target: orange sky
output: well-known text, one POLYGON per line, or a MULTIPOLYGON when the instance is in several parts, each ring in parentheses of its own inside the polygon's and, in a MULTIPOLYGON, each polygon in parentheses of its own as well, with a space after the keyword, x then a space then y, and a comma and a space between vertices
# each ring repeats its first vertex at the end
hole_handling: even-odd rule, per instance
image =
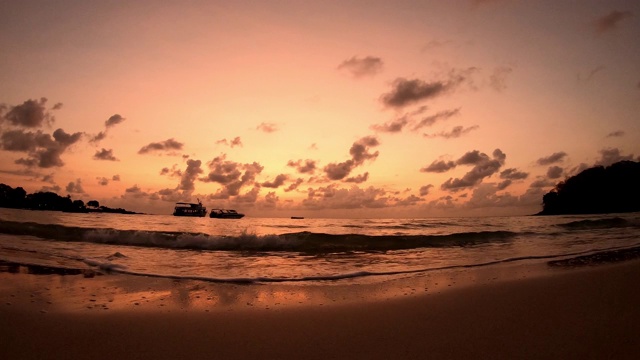
POLYGON ((145 1, 127 2, 26 0, 0 3, 0 182, 32 192, 46 190, 86 201, 96 199, 108 206, 169 215, 175 202, 200 200, 209 207, 232 207, 251 216, 365 217, 408 217, 527 214, 539 211, 542 196, 558 182, 584 168, 625 159, 640 160, 640 4, 636 1, 527 1, 506 0, 432 1, 145 1))

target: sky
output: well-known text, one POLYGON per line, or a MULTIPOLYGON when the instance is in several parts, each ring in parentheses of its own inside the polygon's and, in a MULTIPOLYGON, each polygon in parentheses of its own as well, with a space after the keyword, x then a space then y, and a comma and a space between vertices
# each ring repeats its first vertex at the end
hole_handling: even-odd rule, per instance
POLYGON ((0 182, 29 192, 50 191, 84 201, 97 200, 103 205, 156 214, 170 214, 176 201, 201 202, 209 208, 232 208, 254 217, 398 218, 524 215, 541 211, 542 196, 562 180, 592 166, 640 158, 640 1, 543 0, 301 1, 289 0, 255 1, 70 1, 0 0, 0 182))

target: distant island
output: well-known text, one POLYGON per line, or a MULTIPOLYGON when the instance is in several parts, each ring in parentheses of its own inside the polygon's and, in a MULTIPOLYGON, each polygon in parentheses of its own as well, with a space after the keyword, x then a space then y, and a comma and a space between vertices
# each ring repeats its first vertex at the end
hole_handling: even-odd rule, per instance
POLYGON ((94 212, 107 213, 132 214, 141 214, 120 208, 115 209, 100 205, 98 201, 94 200, 89 201, 85 204, 83 200, 72 200, 70 196, 63 197, 53 192, 37 192, 29 195, 22 187, 13 188, 5 184, 0 184, 0 207, 5 208, 9 208, 35 210, 45 210, 84 213, 94 212))
POLYGON ((592 214, 632 212, 640 211, 640 162, 628 161, 621 161, 606 167, 598 166, 587 169, 576 175, 568 178, 556 185, 554 189, 543 196, 543 210, 536 215, 588 214, 592 214))

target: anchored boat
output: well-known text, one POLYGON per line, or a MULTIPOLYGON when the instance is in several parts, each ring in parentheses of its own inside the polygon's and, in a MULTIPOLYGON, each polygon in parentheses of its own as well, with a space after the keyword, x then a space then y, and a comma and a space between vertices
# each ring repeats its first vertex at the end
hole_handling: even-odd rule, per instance
POLYGON ((173 214, 175 216, 185 216, 198 217, 202 217, 206 216, 207 211, 198 198, 198 203, 190 203, 180 202, 176 203, 173 214))
POLYGON ((211 218, 233 219, 239 219, 245 216, 244 214, 240 213, 239 214, 236 210, 228 209, 212 209, 209 216, 211 218))

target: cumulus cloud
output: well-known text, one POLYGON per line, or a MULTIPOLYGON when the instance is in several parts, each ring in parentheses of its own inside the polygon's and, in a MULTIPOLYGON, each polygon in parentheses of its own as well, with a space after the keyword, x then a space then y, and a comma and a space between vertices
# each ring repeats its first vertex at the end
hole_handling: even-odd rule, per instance
POLYGON ((324 171, 329 179, 334 180, 341 180, 348 176, 354 168, 361 165, 368 160, 373 160, 377 158, 379 154, 378 150, 374 153, 370 152, 371 148, 378 146, 379 142, 377 138, 372 136, 368 136, 362 138, 355 142, 353 144, 350 150, 351 159, 338 163, 331 163, 324 167, 324 171))
POLYGON ((502 179, 517 180, 523 180, 527 178, 529 174, 525 172, 518 171, 517 169, 513 168, 503 170, 500 174, 500 178, 502 179))
POLYGON ((372 130, 380 132, 392 133, 396 133, 401 132, 404 127, 408 124, 408 119, 405 117, 400 117, 402 118, 395 119, 389 122, 382 124, 375 124, 371 126, 372 130))
POLYGON ((630 11, 621 11, 615 10, 595 20, 595 31, 599 34, 614 30, 618 27, 619 23, 628 18, 631 18, 634 14, 630 11))
POLYGON ((545 178, 538 178, 530 184, 530 188, 540 188, 553 187, 557 184, 555 182, 549 179, 545 178))
POLYGON ((227 160, 225 154, 214 158, 214 159, 207 163, 211 171, 204 177, 199 180, 206 182, 214 182, 223 186, 222 190, 212 196, 215 199, 225 199, 231 196, 237 196, 242 187, 254 184, 256 176, 262 172, 263 166, 255 162, 248 164, 243 164, 227 160))
POLYGON ((289 192, 297 189, 304 181, 302 178, 298 178, 295 182, 292 183, 283 191, 288 192, 289 192))
POLYGON ((367 181, 369 177, 369 173, 367 172, 363 173, 365 174, 361 174, 354 177, 351 177, 344 179, 344 182, 351 183, 355 183, 357 184, 362 183, 367 181))
POLYGON ((347 209, 370 208, 382 208, 388 206, 389 199, 386 195, 386 190, 370 187, 362 189, 355 185, 348 189, 342 188, 338 188, 335 183, 326 187, 320 187, 316 189, 309 188, 306 199, 302 200, 302 207, 315 210, 328 209, 347 209))
POLYGON ((108 185, 109 181, 109 179, 105 177, 97 177, 98 183, 99 185, 104 186, 108 185))
POLYGON ((68 134, 62 129, 55 130, 52 136, 39 130, 34 132, 19 129, 3 132, 0 138, 0 148, 7 151, 27 153, 27 157, 16 160, 15 163, 31 167, 39 167, 43 168, 56 167, 60 167, 64 165, 61 156, 69 147, 79 141, 82 136, 80 132, 72 134, 68 134))
POLYGON ((567 155, 565 152, 561 151, 562 152, 557 152, 550 155, 549 156, 540 158, 536 161, 538 165, 544 166, 549 165, 560 162, 562 162, 567 155))
POLYGON ((262 183, 261 185, 262 187, 271 188, 277 188, 283 185, 286 180, 288 180, 288 176, 285 174, 280 174, 276 176, 276 178, 272 181, 267 181, 262 183))
POLYGON ((138 152, 140 154, 147 154, 153 152, 160 152, 165 151, 169 152, 178 151, 183 149, 184 144, 179 142, 172 138, 171 138, 161 142, 153 142, 149 144, 142 147, 138 152))
POLYGON ((125 119, 125 118, 118 114, 114 114, 105 121, 105 126, 106 128, 110 128, 118 124, 122 123, 125 119))
POLYGON ((617 131, 610 132, 606 137, 621 137, 625 135, 625 132, 621 130, 617 130, 617 131))
POLYGON ((181 179, 178 189, 183 191, 192 192, 195 188, 194 183, 200 173, 201 175, 204 171, 201 168, 202 161, 198 160, 189 159, 187 162, 187 167, 183 173, 181 179))
POLYGON ((316 168, 316 162, 313 160, 308 159, 304 160, 299 159, 301 160, 294 161, 292 160, 288 161, 287 166, 295 168, 299 173, 308 174, 313 174, 316 168))
POLYGON ((421 168, 420 171, 422 172, 426 172, 443 173, 447 171, 456 167, 456 163, 452 161, 437 160, 432 162, 429 166, 421 168))
POLYGON ((618 148, 606 148, 599 151, 601 157, 596 161, 595 166, 608 166, 620 161, 627 160, 633 160, 634 156, 633 154, 628 155, 624 156, 618 148))
POLYGON ((96 151, 96 152, 93 157, 93 159, 98 160, 119 161, 118 160, 113 154, 113 149, 109 149, 109 150, 103 148, 99 151, 96 151))
POLYGON ((91 137, 89 141, 93 143, 98 143, 106 137, 108 132, 110 129, 126 120, 125 118, 118 114, 114 114, 105 121, 105 130, 100 132, 97 134, 91 137))
POLYGON ((112 178, 113 181, 120 181, 120 175, 113 175, 112 178))
POLYGON ((256 127, 256 129, 262 131, 266 133, 271 133, 279 130, 277 124, 273 123, 269 123, 263 122, 256 127))
POLYGON ((65 189, 69 194, 84 194, 85 192, 82 186, 81 178, 80 180, 79 178, 74 182, 69 182, 65 189))
POLYGON ((550 179, 556 179, 561 177, 564 171, 563 168, 562 168, 558 166, 552 166, 548 168, 547 173, 547 177, 550 179))
POLYGON ((455 90, 461 85, 466 83, 472 85, 473 82, 471 76, 478 70, 474 67, 460 70, 456 68, 448 73, 446 80, 426 81, 417 78, 413 79, 399 78, 393 81, 392 88, 389 92, 382 95, 380 99, 384 106, 390 108, 402 108, 409 105, 433 99, 455 90))
POLYGON ((236 146, 242 147, 243 145, 240 137, 235 137, 235 138, 231 140, 223 139, 217 141, 216 144, 221 144, 232 147, 233 148, 236 146))
POLYGON ((355 78, 359 78, 367 76, 372 76, 382 71, 383 66, 383 62, 380 57, 367 56, 363 58, 354 57, 351 58, 342 62, 337 68, 348 72, 355 78))
POLYGON ((434 187, 432 184, 428 184, 430 185, 421 186, 419 190, 420 197, 421 196, 425 196, 429 194, 431 189, 434 187))
MULTIPOLYGON (((55 120, 55 118, 46 108, 47 98, 43 97, 38 100, 28 99, 20 105, 8 107, 6 106, 0 107, 0 122, 7 121, 10 125, 27 128, 36 128, 44 125, 51 126, 55 120)), ((57 104, 51 110, 56 110, 62 107, 61 103, 57 104)))
POLYGON ((506 159, 506 155, 499 149, 495 149, 491 157, 476 150, 467 153, 455 162, 458 165, 473 165, 473 168, 461 178, 451 178, 441 185, 441 190, 456 191, 475 186, 481 183, 483 179, 490 176, 499 171, 501 167, 506 159))
POLYGON ((454 127, 451 131, 447 132, 445 131, 433 134, 424 134, 424 136, 428 138, 432 138, 441 137, 446 139, 457 138, 461 136, 479 128, 478 124, 470 127, 465 128, 462 126, 458 126, 454 127))

